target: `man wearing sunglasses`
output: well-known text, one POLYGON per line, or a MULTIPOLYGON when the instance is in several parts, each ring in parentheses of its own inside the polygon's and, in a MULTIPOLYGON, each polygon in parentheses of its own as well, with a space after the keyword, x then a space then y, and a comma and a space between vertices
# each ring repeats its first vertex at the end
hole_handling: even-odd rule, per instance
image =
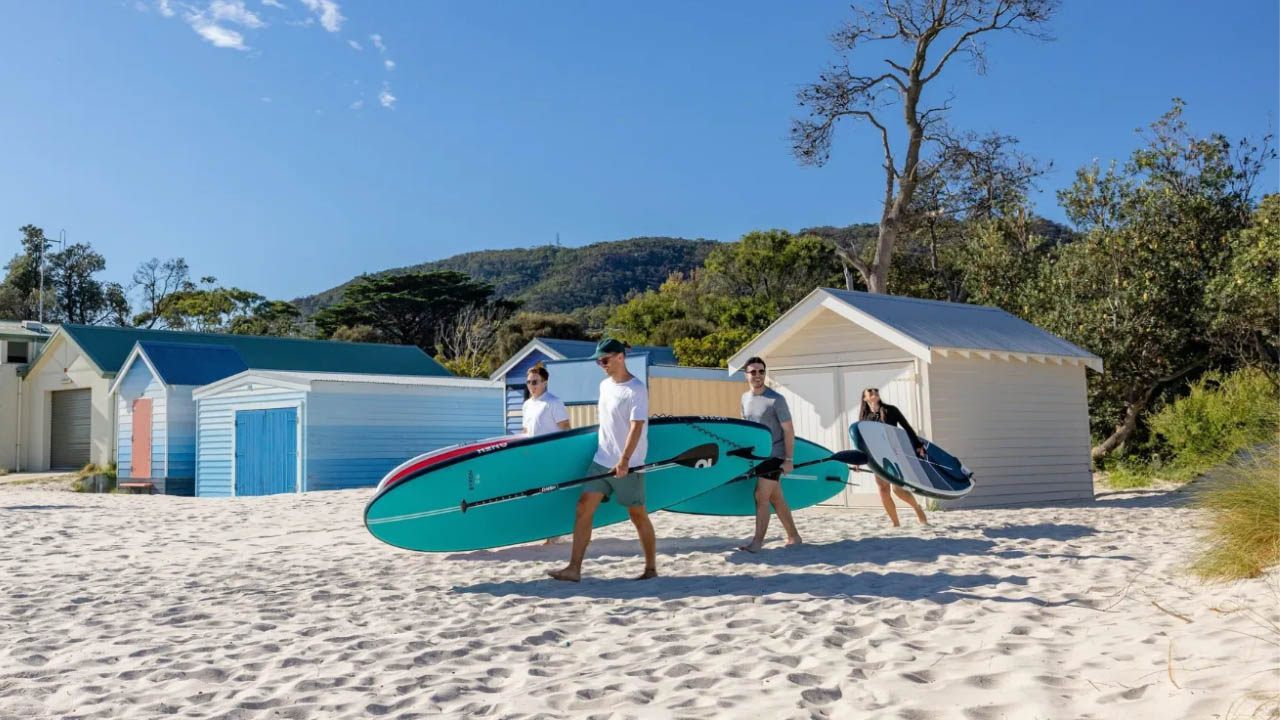
MULTIPOLYGON (((549 372, 540 362, 527 371, 526 382, 529 398, 522 404, 522 428, 525 435, 534 436, 570 429, 569 417, 564 403, 557 397, 548 391, 549 372)), ((545 544, 554 544, 560 540, 561 536, 554 536, 546 539, 545 544)))
POLYGON ((570 563, 565 569, 547 572, 553 579, 577 582, 581 575, 581 567, 591 536, 594 512, 607 497, 627 508, 631 520, 637 531, 645 560, 645 568, 637 581, 656 577, 656 541, 654 529, 645 508, 644 474, 631 472, 629 468, 644 465, 647 445, 648 394, 645 384, 629 372, 625 363, 625 344, 607 336, 600 340, 593 357, 607 376, 600 384, 598 406, 598 447, 588 474, 599 474, 612 471, 612 477, 594 480, 584 485, 577 504, 570 563))
POLYGON ((754 554, 762 549, 769 522, 771 504, 787 534, 786 546, 796 546, 803 543, 783 494, 780 483, 781 476, 792 471, 795 435, 791 416, 785 398, 774 390, 766 386, 766 364, 760 357, 751 357, 744 366, 749 388, 741 397, 741 412, 743 419, 764 424, 770 429, 772 436, 771 457, 783 460, 781 468, 778 472, 760 475, 756 480, 755 499, 756 509, 754 537, 750 543, 737 549, 754 554))

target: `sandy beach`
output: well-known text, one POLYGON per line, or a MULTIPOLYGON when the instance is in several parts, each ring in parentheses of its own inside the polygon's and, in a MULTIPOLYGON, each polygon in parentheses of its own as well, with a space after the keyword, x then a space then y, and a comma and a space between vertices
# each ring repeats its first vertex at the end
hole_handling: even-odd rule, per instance
POLYGON ((1092 507, 933 512, 933 526, 891 529, 882 514, 810 510, 797 516, 808 546, 750 555, 730 550, 749 534, 750 519, 656 514, 661 579, 630 582, 642 565, 630 525, 599 530, 579 585, 544 578, 568 556, 568 544, 434 555, 398 551, 369 537, 359 519, 370 490, 227 499, 82 494, 9 486, 0 495, 0 718, 334 718, 338 717, 879 718, 934 720, 1275 717, 1280 678, 1278 576, 1228 585, 1204 585, 1183 573, 1197 536, 1197 516, 1178 492, 1107 493, 1092 507))

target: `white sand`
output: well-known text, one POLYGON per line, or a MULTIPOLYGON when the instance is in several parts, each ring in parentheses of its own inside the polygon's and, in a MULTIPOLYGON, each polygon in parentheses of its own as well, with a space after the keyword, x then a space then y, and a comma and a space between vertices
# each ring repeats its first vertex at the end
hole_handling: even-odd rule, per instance
POLYGON ((728 550, 749 535, 750 519, 657 515, 662 579, 640 583, 626 580, 642 568, 629 524, 598 532, 580 585, 554 582, 542 575, 568 557, 568 544, 446 555, 412 554, 377 543, 359 523, 367 491, 234 499, 91 495, 18 487, 0 491, 0 717, 203 717, 247 718, 414 717, 767 717, 1019 719, 1274 717, 1262 693, 1280 691, 1277 576, 1226 586, 1204 586, 1182 573, 1195 540, 1195 512, 1176 507, 1180 494, 1110 495, 1094 507, 933 513, 934 527, 891 530, 881 514, 808 511, 798 517, 810 547, 749 555, 728 550))

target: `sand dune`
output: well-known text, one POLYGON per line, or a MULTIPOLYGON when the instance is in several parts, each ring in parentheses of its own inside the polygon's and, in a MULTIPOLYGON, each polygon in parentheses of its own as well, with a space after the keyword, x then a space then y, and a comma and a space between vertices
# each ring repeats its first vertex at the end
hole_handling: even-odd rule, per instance
POLYGON ((434 555, 403 552, 373 541, 359 521, 369 490, 260 498, 207 499, 81 494, 13 487, 0 492, 0 717, 156 718, 161 716, 237 718, 426 717, 806 717, 983 720, 998 718, 1214 718, 1268 716, 1263 693, 1280 691, 1280 607, 1276 576, 1227 586, 1204 586, 1182 573, 1195 539, 1197 514, 1179 506, 1180 493, 1112 494, 1092 507, 934 513, 934 526, 891 529, 881 514, 805 511, 797 517, 809 546, 750 555, 729 550, 749 534, 749 520, 657 514, 661 579, 629 582, 642 565, 629 525, 599 531, 580 584, 550 582, 542 573, 564 562, 568 544, 434 555))

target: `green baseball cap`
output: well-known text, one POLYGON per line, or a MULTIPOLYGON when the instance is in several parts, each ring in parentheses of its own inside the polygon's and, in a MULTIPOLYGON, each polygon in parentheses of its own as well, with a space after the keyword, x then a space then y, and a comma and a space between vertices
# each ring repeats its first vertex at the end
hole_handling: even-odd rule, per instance
POLYGON ((627 346, 620 341, 611 337, 605 336, 598 343, 595 351, 591 358, 598 359, 611 354, 625 352, 627 346))

